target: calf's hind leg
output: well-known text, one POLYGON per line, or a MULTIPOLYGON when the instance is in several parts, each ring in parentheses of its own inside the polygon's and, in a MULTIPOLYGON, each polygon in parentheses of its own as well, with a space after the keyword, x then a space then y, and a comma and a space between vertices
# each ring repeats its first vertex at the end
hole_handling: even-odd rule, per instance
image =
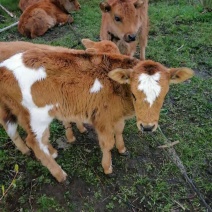
POLYGON ((22 139, 21 138, 17 131, 18 124, 17 123, 17 118, 11 113, 9 109, 2 106, 0 106, 0 123, 3 127, 4 128, 8 135, 14 143, 19 150, 24 154, 29 154, 30 150, 26 145, 22 139))
POLYGON ((48 145, 43 144, 45 143, 40 142, 36 139, 35 135, 31 133, 28 133, 27 140, 26 138, 27 144, 33 151, 35 155, 41 162, 44 166, 46 166, 51 173, 57 180, 59 182, 65 181, 67 176, 67 175, 62 169, 56 162, 52 156, 52 154, 51 156, 48 149, 48 145))

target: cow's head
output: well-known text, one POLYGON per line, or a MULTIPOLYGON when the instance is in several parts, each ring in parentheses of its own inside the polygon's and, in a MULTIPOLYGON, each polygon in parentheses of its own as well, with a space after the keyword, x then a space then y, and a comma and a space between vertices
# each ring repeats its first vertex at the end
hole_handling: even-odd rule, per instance
POLYGON ((57 0, 60 6, 61 9, 62 7, 65 11, 70 12, 75 10, 79 10, 80 9, 80 5, 78 1, 79 0, 57 0))
POLYGON ((135 41, 141 25, 141 18, 140 9, 143 5, 144 7, 144 1, 146 0, 117 0, 110 4, 107 1, 105 2, 100 3, 100 8, 102 12, 107 14, 107 18, 110 20, 106 20, 110 23, 110 33, 122 40, 124 40, 127 42, 131 42, 135 41))
POLYGON ((187 68, 173 68, 169 69, 165 67, 159 63, 148 60, 139 62, 133 69, 123 69, 119 68, 109 72, 109 77, 119 83, 124 84, 130 84, 133 102, 139 130, 146 131, 153 131, 157 129, 158 123, 161 108, 163 104, 166 95, 169 89, 169 83, 179 83, 184 81, 192 77, 194 73, 191 69, 187 68))
POLYGON ((86 52, 89 53, 105 53, 116 54, 120 54, 120 52, 118 48, 113 42, 106 40, 96 42, 92 41, 89 39, 82 39, 82 42, 86 49, 86 52))

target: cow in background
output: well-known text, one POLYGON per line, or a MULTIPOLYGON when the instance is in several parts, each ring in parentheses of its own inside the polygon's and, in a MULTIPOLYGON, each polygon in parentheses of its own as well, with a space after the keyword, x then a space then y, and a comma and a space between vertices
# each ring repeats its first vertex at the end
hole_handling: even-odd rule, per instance
POLYGON ((100 33, 100 40, 110 40, 114 42, 118 46, 121 53, 132 57, 136 51, 136 47, 139 41, 140 49, 140 59, 143 60, 145 59, 145 49, 147 45, 148 33, 148 0, 107 0, 100 3, 100 7, 102 12, 102 17, 100 33))
POLYGON ((138 129, 144 131, 153 131, 157 129, 161 107, 169 88, 169 83, 179 83, 185 81, 193 76, 193 70, 186 68, 167 68, 159 63, 152 61, 140 61, 118 54, 71 53, 37 49, 33 49, 23 53, 19 53, 0 63, 0 104, 3 111, 2 113, 1 122, 10 136, 14 136, 18 122, 27 133, 26 143, 33 151, 42 164, 47 167, 54 177, 60 182, 64 181, 67 175, 57 163, 52 156, 47 144, 48 136, 48 129, 49 125, 54 118, 65 122, 76 121, 86 122, 92 124, 96 130, 103 155, 102 160, 102 164, 105 174, 112 174, 112 169, 111 150, 115 144, 120 154, 124 154, 126 150, 122 134, 124 127, 124 121, 136 115, 138 129))
POLYGON ((80 5, 78 1, 76 0, 41 0, 29 6, 25 9, 20 18, 18 25, 18 29, 21 34, 30 38, 34 38, 43 35, 49 29, 55 26, 56 25, 62 25, 66 23, 70 23, 74 22, 72 17, 69 13, 74 10, 78 10, 80 9, 80 5))

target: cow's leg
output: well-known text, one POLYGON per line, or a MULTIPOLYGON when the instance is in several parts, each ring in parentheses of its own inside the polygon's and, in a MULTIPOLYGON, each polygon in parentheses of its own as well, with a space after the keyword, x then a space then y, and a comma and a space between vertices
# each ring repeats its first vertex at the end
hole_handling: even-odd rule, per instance
POLYGON ((124 156, 127 156, 129 153, 126 148, 124 142, 123 137, 123 133, 122 135, 124 128, 125 124, 124 120, 122 120, 118 122, 114 125, 115 136, 116 142, 115 140, 116 148, 117 148, 119 153, 124 156))
POLYGON ((111 174, 112 172, 112 164, 111 151, 114 146, 115 142, 113 130, 106 130, 102 131, 101 129, 96 128, 96 129, 98 136, 100 146, 103 154, 102 159, 102 165, 105 174, 111 174))
POLYGON ((27 144, 33 151, 36 157, 40 160, 42 164, 48 168, 52 175, 56 178, 58 182, 62 182, 62 181, 66 180, 67 175, 56 162, 50 153, 48 149, 48 145, 42 142, 37 140, 35 135, 32 133, 28 132, 28 135, 26 139, 27 144))
POLYGON ((130 55, 128 56, 133 57, 136 51, 137 41, 130 43, 128 51, 128 54, 126 55, 130 55))
POLYGON ((70 122, 65 122, 64 120, 63 124, 65 128, 65 132, 67 140, 69 143, 73 143, 76 139, 73 133, 72 126, 70 122))
POLYGON ((145 50, 147 45, 148 35, 148 24, 147 22, 145 27, 145 24, 142 28, 141 32, 139 36, 140 52, 140 58, 141 60, 145 60, 145 50))
POLYGON ((59 25, 62 25, 66 23, 72 23, 74 21, 72 16, 70 15, 69 15, 62 13, 58 13, 56 19, 57 17, 57 23, 59 23, 59 25))
POLYGON ((80 133, 84 133, 88 131, 87 130, 84 126, 82 122, 78 121, 77 120, 76 125, 77 127, 80 132, 80 133))
POLYGON ((44 132, 42 138, 42 142, 49 147, 48 148, 48 149, 53 158, 56 158, 58 155, 57 150, 54 148, 53 147, 50 143, 49 141, 50 131, 49 133, 49 128, 47 128, 44 132))
MULTIPOLYGON (((72 128, 72 124, 69 122, 65 122, 64 120, 63 124, 65 128, 67 141, 71 143, 75 141, 76 139, 73 132, 72 128)), ((83 133, 87 131, 87 129, 86 129, 81 121, 77 121, 76 124, 77 127, 81 134, 82 133, 83 133)))
POLYGON ((18 125, 16 121, 16 117, 9 112, 9 110, 4 110, 3 107, 0 107, 0 123, 3 127, 7 133, 8 135, 14 143, 19 150, 24 154, 29 154, 30 150, 26 145, 22 139, 21 138, 17 131, 17 129, 18 125))

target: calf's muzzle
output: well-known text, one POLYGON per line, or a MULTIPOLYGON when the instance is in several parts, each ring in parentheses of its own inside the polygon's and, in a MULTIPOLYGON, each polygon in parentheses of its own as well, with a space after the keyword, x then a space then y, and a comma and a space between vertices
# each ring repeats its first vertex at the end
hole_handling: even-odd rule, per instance
POLYGON ((146 125, 140 124, 141 130, 147 132, 152 132, 155 127, 155 125, 146 125))

